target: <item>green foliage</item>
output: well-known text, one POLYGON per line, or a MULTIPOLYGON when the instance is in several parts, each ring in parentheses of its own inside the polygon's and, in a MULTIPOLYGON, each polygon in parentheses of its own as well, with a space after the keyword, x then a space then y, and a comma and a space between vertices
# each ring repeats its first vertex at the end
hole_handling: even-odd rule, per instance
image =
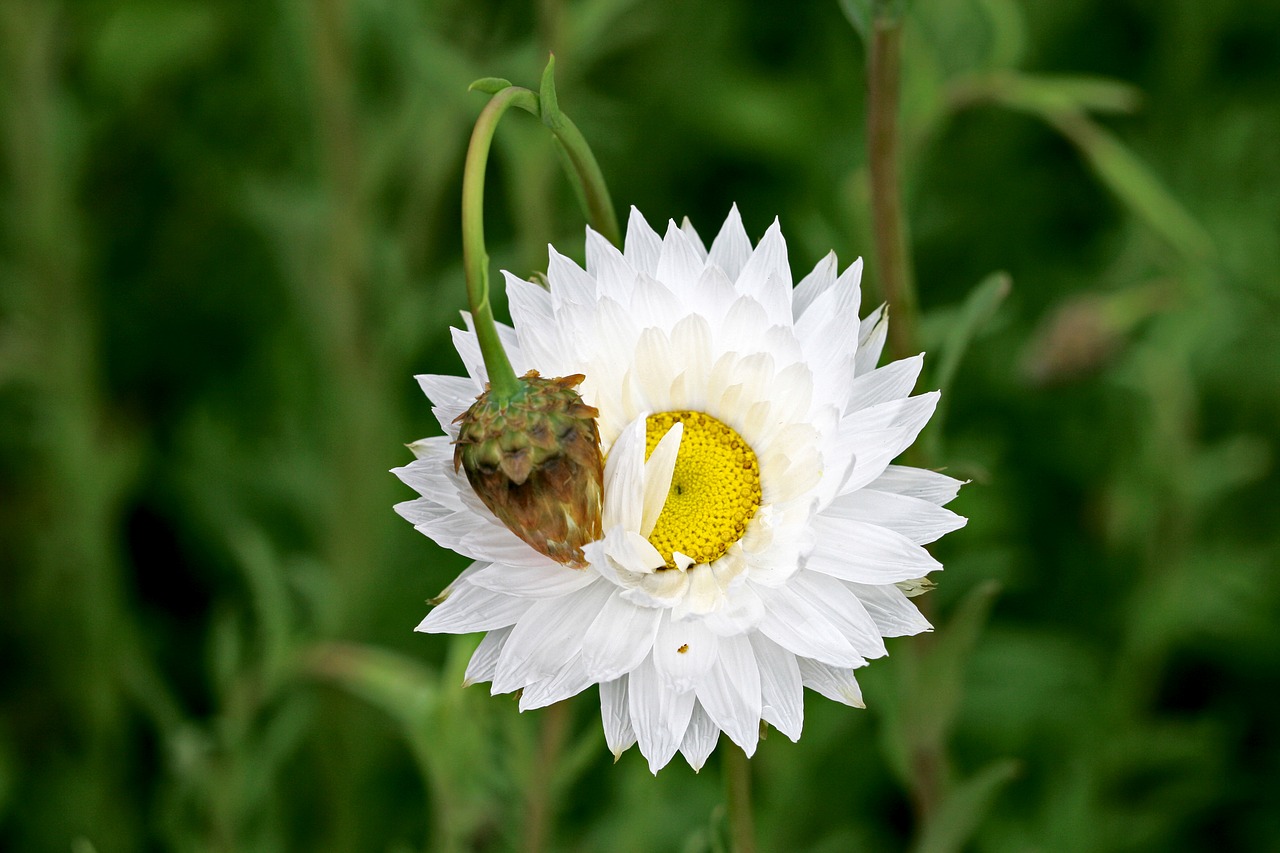
MULTIPOLYGON (((391 513, 407 492, 385 471, 408 460, 403 444, 437 429, 412 374, 459 372, 446 330, 465 303, 458 220, 462 155, 486 94, 538 77, 555 51, 558 100, 591 143, 617 204, 714 229, 735 200, 755 237, 779 214, 797 273, 834 248, 845 263, 870 249, 863 39, 875 13, 903 16, 903 174, 930 381, 948 401, 920 452, 968 484, 953 506, 972 521, 935 547, 947 569, 924 599, 940 629, 922 641, 899 640, 861 676, 867 712, 809 698, 803 739, 767 738, 753 762, 762 850, 1268 850, 1280 846, 1280 755, 1272 697, 1280 687, 1277 430, 1280 414, 1280 270, 1279 17, 1274 3, 1107 4, 1097 0, 930 0, 796 4, 624 0, 210 3, 145 0, 10 0, 0 5, 0 556, 0 848, 16 850, 509 850, 525 844, 538 798, 552 812, 551 850, 713 850, 726 845, 718 755, 699 776, 679 764, 653 778, 634 750, 611 764, 591 692, 563 710, 518 714, 515 702, 459 685, 473 640, 413 634, 430 598, 463 567, 391 513)), ((546 267, 546 243, 581 257, 583 217, 546 128, 524 117, 503 123, 492 152, 486 224, 493 263, 524 276, 546 267)))

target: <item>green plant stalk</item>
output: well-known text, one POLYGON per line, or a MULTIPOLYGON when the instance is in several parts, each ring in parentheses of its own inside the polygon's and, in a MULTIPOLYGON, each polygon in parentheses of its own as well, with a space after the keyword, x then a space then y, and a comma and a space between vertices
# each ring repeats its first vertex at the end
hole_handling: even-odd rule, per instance
POLYGON ((916 323, 917 303, 907 241, 901 189, 898 122, 901 68, 901 21, 896 15, 881 10, 872 21, 868 63, 868 156, 870 175, 873 237, 882 294, 892 311, 888 334, 891 357, 898 360, 916 353, 916 323))
POLYGON ((492 393, 501 398, 510 398, 519 390, 520 384, 499 339, 489 297, 489 261, 484 240, 483 194, 488 157, 498 122, 510 106, 517 105, 536 115, 538 111, 537 98, 530 90, 516 87, 507 87, 493 96, 480 115, 473 130, 464 165, 462 209, 462 235, 467 292, 478 341, 488 374, 492 393))
POLYGON ((727 807, 733 853, 756 853, 757 848, 751 798, 751 778, 749 760, 744 751, 736 744, 729 742, 724 750, 724 778, 726 789, 727 807))
POLYGON ((489 296, 489 261, 484 240, 483 193, 488 158, 498 123, 508 108, 515 106, 539 118, 552 132, 577 196, 592 227, 616 245, 621 246, 620 233, 611 198, 600 167, 584 137, 575 124, 559 110, 554 87, 554 60, 553 56, 542 76, 541 96, 521 87, 507 85, 495 92, 476 122, 469 145, 464 166, 462 212, 462 231, 465 272, 469 301, 492 392, 499 398, 509 398, 519 391, 520 384, 498 337, 489 296))

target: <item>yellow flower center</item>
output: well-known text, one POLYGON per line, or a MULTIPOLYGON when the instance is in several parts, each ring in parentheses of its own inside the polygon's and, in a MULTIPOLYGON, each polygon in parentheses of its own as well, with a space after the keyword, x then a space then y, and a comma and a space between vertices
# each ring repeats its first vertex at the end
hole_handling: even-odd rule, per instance
POLYGON ((742 537, 762 498, 758 460, 752 449, 735 430, 705 413, 690 411, 671 411, 648 416, 646 423, 646 460, 662 438, 676 422, 683 422, 683 433, 667 498, 648 540, 662 555, 668 568, 676 568, 672 553, 677 551, 700 563, 708 563, 722 556, 732 544, 742 537))

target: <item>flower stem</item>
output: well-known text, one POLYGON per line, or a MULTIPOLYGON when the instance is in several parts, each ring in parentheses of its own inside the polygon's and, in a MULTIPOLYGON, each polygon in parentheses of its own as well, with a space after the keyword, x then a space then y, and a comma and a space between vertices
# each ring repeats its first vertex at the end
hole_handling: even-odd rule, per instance
POLYGON ((916 296, 907 241, 899 165, 899 136, 898 121, 901 68, 901 20, 898 14, 887 10, 885 2, 879 2, 872 22, 868 63, 868 152, 871 188, 872 222, 878 271, 883 295, 892 312, 889 328, 889 350, 895 360, 915 354, 916 296))
POLYGON ((491 391, 496 397, 509 398, 519 389, 519 382, 499 339, 489 297, 489 261, 484 240, 483 194, 488 157, 496 127, 505 110, 514 104, 537 114, 537 97, 527 89, 508 87, 494 95, 479 116, 472 134, 464 165, 462 211, 462 236, 468 297, 479 344, 489 378, 491 391))
POLYGON ((744 751, 736 744, 729 742, 724 752, 724 776, 733 853, 755 853, 757 848, 751 799, 751 778, 749 760, 744 751))
POLYGON ((498 336, 489 298, 489 261, 484 240, 483 196, 488 157, 499 120, 510 106, 515 106, 540 118, 552 133, 587 219, 594 229, 615 245, 621 245, 620 233, 610 194, 598 163, 579 129, 559 108, 554 86, 554 60, 553 56, 544 71, 540 95, 522 87, 506 86, 495 93, 478 118, 471 137, 464 165, 462 211, 462 236, 468 297, 481 351, 489 377, 491 392, 499 398, 509 398, 519 390, 520 385, 498 336))
POLYGON ((543 853, 548 849, 554 809, 554 776, 568 731, 571 709, 569 699, 551 705, 543 712, 540 727, 538 747, 526 797, 524 853, 543 853))

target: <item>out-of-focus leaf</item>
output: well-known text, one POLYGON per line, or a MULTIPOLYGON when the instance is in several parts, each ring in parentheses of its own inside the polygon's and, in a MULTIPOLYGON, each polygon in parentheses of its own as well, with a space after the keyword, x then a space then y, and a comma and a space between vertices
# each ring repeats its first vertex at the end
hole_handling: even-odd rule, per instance
POLYGON ((1083 116, 1058 116, 1052 123, 1079 148, 1100 180, 1128 207, 1174 247, 1190 259, 1204 260, 1213 253, 1212 241, 1202 227, 1169 192, 1147 165, 1126 146, 1099 125, 1083 116))
POLYGON ((1013 66, 1021 60, 1026 50, 1027 35, 1025 19, 1021 7, 1013 0, 977 0, 977 5, 985 15, 991 31, 991 47, 989 58, 991 65, 999 68, 1013 66))
POLYGON ((923 437, 926 457, 936 459, 945 423, 951 388, 954 378, 973 339, 993 317, 1010 291, 1013 282, 1006 272, 994 272, 981 281, 969 294, 951 321, 944 340, 938 365, 929 385, 943 391, 935 413, 923 437))
POLYGON ((1018 772, 1018 762, 1011 759, 1001 759, 993 762, 949 791, 936 814, 927 822, 914 848, 915 853, 953 853, 964 849, 974 833, 982 823, 996 795, 1018 772))
POLYGON ((874 0, 839 0, 840 6, 846 17, 865 42, 869 38, 873 12, 874 0))
POLYGON ((980 102, 990 102, 1048 119, 1063 113, 1095 112, 1106 113, 1130 113, 1141 104, 1141 92, 1132 85, 1107 78, 1063 75, 1035 75, 1009 71, 963 76, 949 84, 949 98, 954 108, 980 102))

